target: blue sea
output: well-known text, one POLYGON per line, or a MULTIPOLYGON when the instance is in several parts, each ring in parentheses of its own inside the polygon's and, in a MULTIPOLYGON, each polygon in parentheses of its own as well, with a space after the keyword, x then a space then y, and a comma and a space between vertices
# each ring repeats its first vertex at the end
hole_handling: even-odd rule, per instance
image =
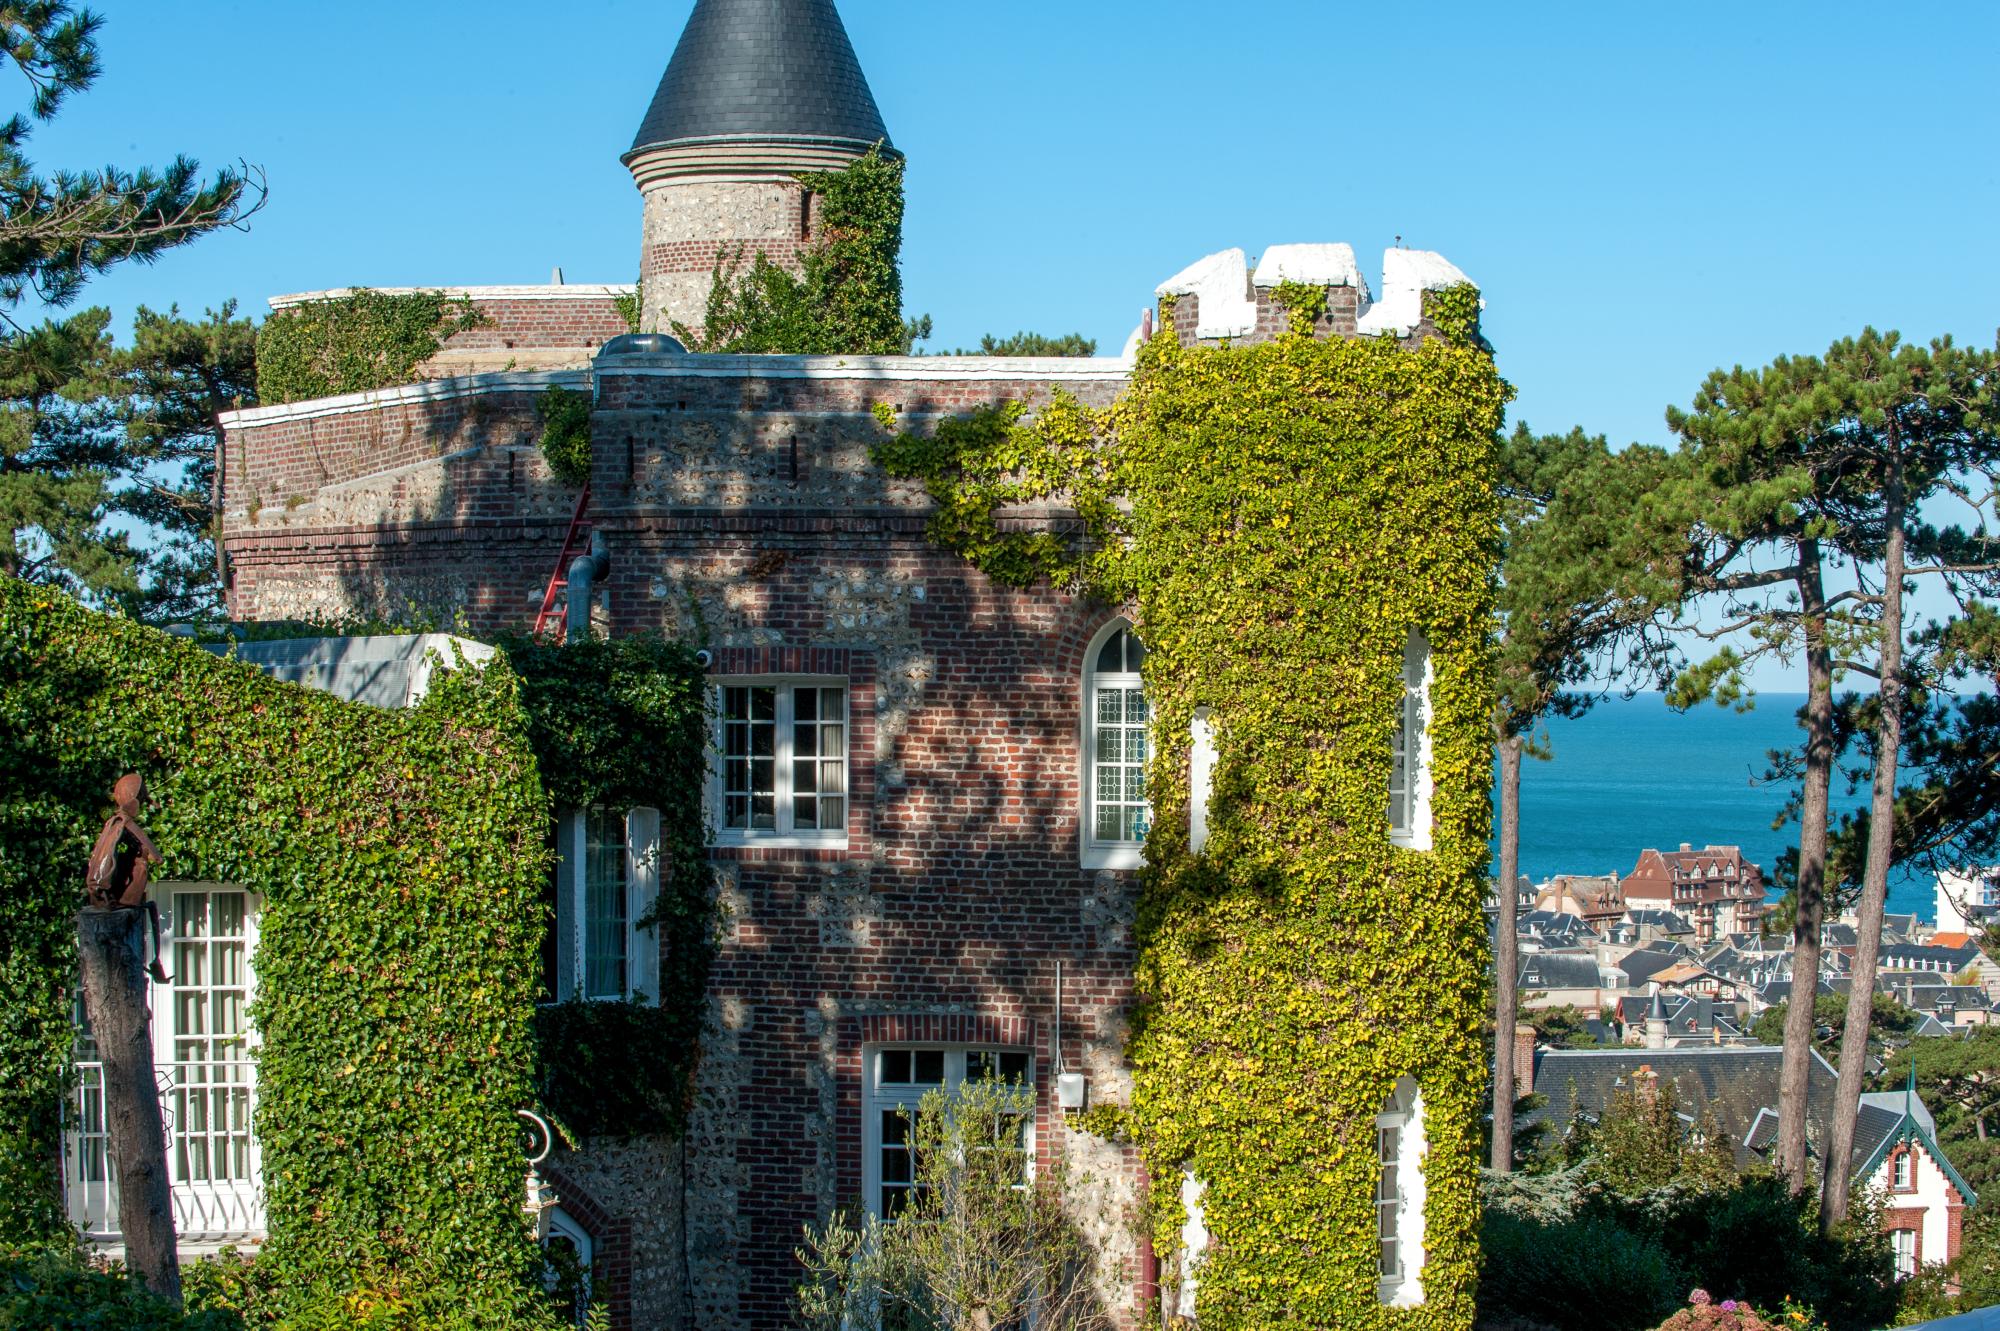
MULTIPOLYGON (((1521 789, 1521 871, 1537 882, 1554 873, 1629 874, 1644 848, 1675 849, 1682 843, 1737 845, 1769 875, 1780 851, 1797 846, 1797 825, 1771 826, 1795 788, 1765 781, 1768 750, 1797 748, 1802 694, 1760 694, 1748 713, 1706 704, 1685 714, 1673 712, 1656 693, 1608 699, 1580 718, 1554 721, 1548 726, 1551 760, 1524 760, 1521 789)), ((1934 916, 1933 880, 1927 873, 1898 871, 1890 880, 1889 911, 1934 916)), ((1865 804, 1866 786, 1851 794, 1837 773, 1833 793, 1835 814, 1865 804)))

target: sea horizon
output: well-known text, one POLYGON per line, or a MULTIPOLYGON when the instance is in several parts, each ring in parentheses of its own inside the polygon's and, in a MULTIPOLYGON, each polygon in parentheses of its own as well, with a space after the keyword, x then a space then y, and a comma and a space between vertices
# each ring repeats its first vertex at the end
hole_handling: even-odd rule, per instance
MULTIPOLYGON (((1522 770, 1520 871, 1537 883, 1557 873, 1628 875, 1645 849, 1675 850, 1681 845, 1736 845, 1763 870, 1767 884, 1780 854, 1797 846, 1798 824, 1771 825, 1796 789, 1796 782, 1767 782, 1768 751, 1797 745, 1804 693, 1760 693, 1748 712, 1706 703, 1684 714, 1673 711, 1658 692, 1608 698, 1581 717, 1548 723, 1550 760, 1525 759, 1522 770)), ((1934 878, 1929 872, 1898 867, 1891 877, 1888 910, 1934 920, 1934 878)), ((1834 816, 1863 806, 1866 787, 1851 793, 1837 772, 1831 799, 1834 816)))

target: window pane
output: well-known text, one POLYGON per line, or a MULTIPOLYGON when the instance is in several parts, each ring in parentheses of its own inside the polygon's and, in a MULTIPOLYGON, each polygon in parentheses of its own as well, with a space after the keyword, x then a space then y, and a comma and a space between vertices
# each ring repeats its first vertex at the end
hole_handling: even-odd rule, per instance
POLYGON ((1122 635, 1125 640, 1125 670, 1130 673, 1139 673, 1142 669, 1146 654, 1146 650, 1141 640, 1135 635, 1128 633, 1122 635))
POLYGON ((1099 673, 1112 674, 1124 672, 1124 644, 1128 634, 1122 629, 1106 640, 1099 654, 1096 669, 1099 673))
POLYGON ((1123 691, 1113 688, 1102 688, 1097 692, 1097 718, 1100 725, 1117 725, 1123 720, 1122 711, 1123 691))
POLYGON ((839 830, 845 826, 846 805, 843 797, 822 797, 819 802, 819 825, 822 830, 839 830))
POLYGON ((819 695, 817 690, 808 688, 796 689, 794 698, 795 720, 800 723, 809 723, 817 720, 819 695))
POLYGON ((586 813, 584 904, 585 995, 594 998, 623 997, 626 986, 626 837, 624 816, 600 807, 586 813))
POLYGON ((913 1054, 914 1084, 941 1085, 944 1079, 944 1052, 940 1050, 917 1050, 913 1054))
POLYGON ((1100 762, 1117 762, 1123 759, 1123 731, 1114 725, 1100 725, 1097 731, 1097 757, 1100 762))
MULTIPOLYGON (((909 1050, 884 1050, 879 1053, 881 1082, 887 1084, 910 1084, 911 1055, 909 1050)), ((900 1120, 900 1112, 896 1115, 900 1120)))

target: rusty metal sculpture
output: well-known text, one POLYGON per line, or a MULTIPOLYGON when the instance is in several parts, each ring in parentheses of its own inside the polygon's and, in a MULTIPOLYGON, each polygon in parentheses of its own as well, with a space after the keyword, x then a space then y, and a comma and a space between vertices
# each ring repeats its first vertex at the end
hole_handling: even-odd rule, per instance
POLYGON ((145 791, 143 778, 137 773, 124 775, 113 789, 114 811, 101 830, 86 869, 85 906, 98 911, 145 909, 150 921, 154 958, 147 971, 159 984, 170 982, 159 957, 161 936, 157 904, 145 898, 151 867, 161 862, 160 853, 137 819, 145 791))
POLYGON ((151 869, 163 858, 138 821, 144 781, 135 774, 122 777, 113 791, 115 810, 100 834, 86 869, 85 907, 76 916, 85 1014, 101 1060, 105 1128, 119 1203, 119 1223, 128 1264, 153 1292, 179 1305, 181 1293, 166 1145, 146 999, 146 973, 163 984, 168 980, 159 959, 160 935, 157 907, 144 896, 151 869), (152 922, 154 961, 144 968, 145 944, 138 913, 144 909, 152 922))

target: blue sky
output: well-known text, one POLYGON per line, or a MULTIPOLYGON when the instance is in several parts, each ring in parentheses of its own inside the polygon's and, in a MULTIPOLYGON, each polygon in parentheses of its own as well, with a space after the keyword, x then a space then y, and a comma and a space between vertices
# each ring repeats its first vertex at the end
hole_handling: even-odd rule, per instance
MULTIPOLYGON (((1442 252, 1482 285, 1502 369, 1520 390, 1513 414, 1547 430, 1580 423, 1615 440, 1663 440, 1662 407, 1687 400, 1709 368, 1820 349, 1866 324, 1987 342, 2000 320, 2000 176, 1989 105, 2000 8, 1990 4, 1355 4, 1286 0, 1259 3, 844 0, 843 14, 895 140, 910 158, 905 272, 909 312, 936 316, 936 349, 1022 328, 1084 332, 1115 353, 1159 281, 1209 251, 1293 241, 1347 240, 1372 274, 1393 238, 1442 252)), ((103 0, 105 75, 30 142, 46 166, 150 163, 184 150, 213 165, 244 158, 269 172, 272 202, 245 234, 227 234, 100 282, 84 298, 112 305, 122 327, 138 303, 198 309, 232 296, 261 315, 267 294, 338 285, 539 282, 559 263, 570 281, 630 281, 638 260, 638 197, 619 162, 692 5, 688 0, 307 5, 291 0, 103 0)))

